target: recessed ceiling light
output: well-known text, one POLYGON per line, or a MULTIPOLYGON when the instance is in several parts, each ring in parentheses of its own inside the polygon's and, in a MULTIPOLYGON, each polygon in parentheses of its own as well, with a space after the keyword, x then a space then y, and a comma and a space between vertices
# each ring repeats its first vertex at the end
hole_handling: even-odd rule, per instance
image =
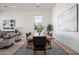
POLYGON ((4 6, 4 8, 7 8, 9 6, 4 6))
POLYGON ((14 8, 16 8, 15 4, 13 7, 14 8))

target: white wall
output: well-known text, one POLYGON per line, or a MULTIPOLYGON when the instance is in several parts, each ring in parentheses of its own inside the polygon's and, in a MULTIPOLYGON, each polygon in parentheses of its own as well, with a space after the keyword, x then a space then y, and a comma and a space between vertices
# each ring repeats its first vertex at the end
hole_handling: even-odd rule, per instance
MULTIPOLYGON (((47 24, 51 22, 51 18, 50 14, 51 16, 51 11, 50 10, 38 9, 33 9, 33 11, 31 7, 31 9, 23 9, 19 8, 21 9, 11 9, 5 10, 7 9, 3 10, 0 10, 0 23, 1 23, 3 19, 15 19, 16 21, 16 25, 17 27, 21 27, 22 32, 24 33, 29 32, 33 32, 34 30, 34 21, 33 17, 37 15, 41 15, 44 16, 44 24, 46 28, 47 24)), ((0 26, 2 26, 1 24, 0 26)))
MULTIPOLYGON (((63 44, 67 45, 69 47, 75 51, 79 53, 79 32, 72 32, 62 31, 58 31, 57 28, 57 19, 58 15, 65 11, 66 10, 76 4, 70 4, 66 3, 64 4, 56 4, 52 10, 52 23, 54 26, 54 37, 63 44)), ((79 29, 79 26, 78 27, 79 29)))

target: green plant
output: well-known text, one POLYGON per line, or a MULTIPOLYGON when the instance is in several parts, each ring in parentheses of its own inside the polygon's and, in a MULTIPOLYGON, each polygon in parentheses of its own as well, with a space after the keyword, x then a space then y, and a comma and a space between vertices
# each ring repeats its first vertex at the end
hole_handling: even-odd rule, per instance
POLYGON ((52 24, 48 24, 47 29, 48 33, 49 33, 54 30, 52 24))

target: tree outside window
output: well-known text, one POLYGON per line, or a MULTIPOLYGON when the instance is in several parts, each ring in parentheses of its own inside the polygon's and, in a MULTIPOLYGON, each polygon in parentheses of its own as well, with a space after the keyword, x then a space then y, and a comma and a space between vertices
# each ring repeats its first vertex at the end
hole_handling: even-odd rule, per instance
POLYGON ((34 30, 41 31, 44 29, 43 22, 43 16, 34 16, 34 30))

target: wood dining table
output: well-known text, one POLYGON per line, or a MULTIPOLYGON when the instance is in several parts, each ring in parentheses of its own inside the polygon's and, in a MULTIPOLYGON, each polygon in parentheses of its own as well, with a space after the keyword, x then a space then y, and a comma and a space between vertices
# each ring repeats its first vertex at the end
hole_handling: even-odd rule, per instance
POLYGON ((28 38, 31 40, 33 40, 33 37, 36 36, 46 36, 47 40, 48 41, 49 41, 54 38, 53 37, 53 36, 48 35, 47 33, 43 33, 39 35, 39 33, 35 33, 31 34, 28 38))
POLYGON ((52 48, 51 45, 51 40, 54 39, 53 36, 49 35, 46 33, 42 33, 39 35, 39 33, 35 33, 31 34, 28 38, 29 40, 27 41, 31 40, 29 41, 33 42, 33 37, 35 36, 46 36, 47 40, 46 39, 48 46, 48 48, 52 49, 50 48, 52 48))

